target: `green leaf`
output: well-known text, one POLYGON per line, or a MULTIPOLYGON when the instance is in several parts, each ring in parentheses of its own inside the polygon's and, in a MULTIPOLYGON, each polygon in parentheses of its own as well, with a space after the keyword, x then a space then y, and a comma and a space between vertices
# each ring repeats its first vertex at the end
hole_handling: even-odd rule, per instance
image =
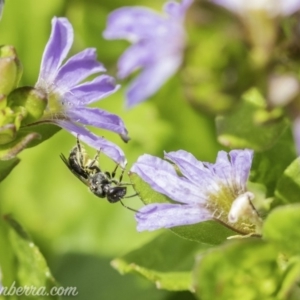
POLYGON ((0 161, 0 182, 6 178, 10 173, 17 165, 20 161, 20 159, 16 157, 15 158, 10 160, 4 161, 0 161))
POLYGON ((282 273, 277 263, 277 258, 278 254, 274 246, 261 240, 252 238, 252 239, 234 241, 213 250, 206 255, 200 257, 194 273, 194 279, 196 286, 196 292, 201 300, 209 300, 213 299, 224 300, 242 300, 272 299, 278 288, 282 275, 282 273))
POLYGON ((251 148, 257 151, 263 151, 272 147, 287 128, 287 121, 283 118, 267 123, 261 123, 256 121, 256 117, 258 113, 265 109, 264 100, 257 90, 252 89, 244 95, 242 103, 231 112, 225 115, 217 117, 216 121, 218 140, 224 146, 232 148, 251 148))
POLYGON ((276 144, 270 149, 264 152, 259 152, 255 153, 251 170, 251 180, 255 182, 263 184, 267 189, 267 197, 273 197, 275 192, 276 187, 278 180, 282 175, 284 171, 292 162, 296 157, 294 146, 294 142, 292 134, 290 130, 286 130, 286 131, 276 144))
POLYGON ((11 142, 3 145, 0 145, 0 159, 5 160, 10 160, 14 158, 22 151, 33 141, 37 139, 40 139, 40 135, 38 133, 32 132, 31 133, 18 131, 17 138, 11 142))
MULTIPOLYGON (((54 280, 44 258, 38 248, 34 244, 28 235, 18 222, 9 216, 5 216, 0 222, 2 237, 6 240, 6 244, 1 246, 1 254, 5 255, 0 259, 1 267, 4 263, 3 272, 3 277, 4 281, 3 284, 9 288, 13 284, 17 288, 18 286, 23 287, 28 286, 36 288, 36 292, 40 288, 45 289, 45 293, 50 293, 50 289, 56 286, 55 280, 54 280), (7 266, 7 259, 8 257, 11 265, 7 266), (10 272, 14 269, 13 274, 10 272), (7 275, 10 279, 8 282, 7 275)), ((37 299, 34 295, 28 296, 23 295, 25 299, 37 299)), ((52 299, 58 299, 58 296, 53 296, 52 299)), ((44 299, 41 295, 39 299, 44 299)))
POLYGON ((279 179, 275 193, 276 196, 281 202, 286 203, 295 203, 300 202, 300 197, 299 199, 300 191, 300 158, 298 158, 292 162, 284 172, 280 179, 279 179))
MULTIPOLYGON (((218 244, 225 240, 228 236, 236 235, 236 232, 229 229, 220 223, 213 221, 206 221, 208 222, 203 222, 193 225, 180 226, 169 229, 180 237, 190 240, 213 245, 218 244)), ((130 173, 129 176, 135 190, 139 196, 145 204, 155 203, 174 202, 166 196, 155 191, 135 173, 130 173)))
POLYGON ((284 278, 281 285, 280 284, 280 289, 278 292, 278 299, 281 299, 296 300, 300 299, 300 287, 296 284, 299 280, 300 272, 300 259, 298 255, 297 257, 293 257, 288 261, 286 269, 284 274, 284 278))
POLYGON ((208 245, 196 243, 179 238, 169 232, 165 232, 139 249, 131 252, 123 256, 112 261, 112 265, 122 274, 132 272, 140 274, 152 282, 155 283, 158 288, 173 291, 189 290, 193 292, 191 270, 193 266, 195 254, 207 249, 208 245))
POLYGON ((37 138, 31 141, 29 145, 27 146, 28 148, 36 146, 50 138, 55 134, 61 130, 61 128, 60 127, 53 124, 43 123, 37 123, 22 127, 19 132, 20 134, 25 135, 31 133, 33 133, 39 136, 39 138, 37 138))
POLYGON ((283 251, 287 254, 300 254, 300 230, 299 232, 300 224, 300 204, 291 204, 287 205, 278 207, 271 212, 264 223, 263 232, 263 236, 268 240, 272 242, 277 245, 279 249, 283 251))
MULTIPOLYGON (((0 277, 2 274, 1 282, 2 286, 11 286, 16 279, 16 269, 15 258, 12 247, 10 243, 8 235, 9 229, 8 225, 4 221, 1 216, 0 221, 0 246, 1 244, 0 251, 0 277)), ((13 300, 17 299, 17 297, 12 295, 12 296, 8 299, 13 300)), ((2 299, 1 295, 0 298, 1 300, 3 299, 4 300, 4 295, 2 299)))

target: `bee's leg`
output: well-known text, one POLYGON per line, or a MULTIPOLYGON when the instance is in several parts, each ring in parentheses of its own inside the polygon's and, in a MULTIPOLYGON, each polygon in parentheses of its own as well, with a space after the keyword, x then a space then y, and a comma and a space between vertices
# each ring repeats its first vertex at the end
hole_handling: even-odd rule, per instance
POLYGON ((78 159, 81 167, 84 166, 83 155, 82 149, 79 138, 79 134, 77 134, 77 151, 78 155, 77 156, 77 161, 78 159))
MULTIPOLYGON (((123 197, 123 199, 130 198, 140 195, 137 193, 134 194, 131 194, 133 195, 123 197)), ((129 185, 129 184, 128 183, 128 185, 129 185)))
MULTIPOLYGON (((133 212, 137 213, 138 211, 134 209, 127 206, 120 200, 120 202, 122 205, 124 207, 129 210, 133 211, 133 212)), ((127 197, 126 196, 126 198, 127 198, 127 197)))
POLYGON ((101 147, 97 152, 92 161, 90 162, 88 167, 91 168, 93 167, 98 160, 99 156, 101 152, 101 147))
MULTIPOLYGON (((119 166, 119 164, 117 164, 115 168, 112 172, 111 174, 111 178, 114 178, 116 174, 116 172, 119 166)), ((122 168, 121 178, 123 175, 124 171, 122 168)))
POLYGON ((123 174, 124 176, 125 169, 123 168, 120 175, 119 179, 119 183, 121 183, 123 179, 123 174))
POLYGON ((81 146, 79 138, 79 134, 77 134, 77 147, 80 152, 81 152, 81 146))

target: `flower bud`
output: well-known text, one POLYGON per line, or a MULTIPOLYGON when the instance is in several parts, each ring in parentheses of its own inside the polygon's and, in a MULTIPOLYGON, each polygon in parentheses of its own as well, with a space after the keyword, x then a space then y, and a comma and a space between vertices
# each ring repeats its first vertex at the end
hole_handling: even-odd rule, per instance
POLYGON ((0 145, 6 144, 14 140, 16 135, 16 126, 13 124, 7 124, 1 127, 0 128, 0 145))
POLYGON ((32 122, 36 121, 41 118, 47 105, 47 98, 45 94, 36 89, 32 87, 22 87, 13 91, 8 97, 8 106, 14 110, 19 112, 23 114, 24 118, 22 121, 22 126, 32 122))
POLYGON ((15 50, 13 46, 1 46, 0 49, 0 75, 1 73, 0 80, 0 94, 9 94, 13 89, 17 87, 18 84, 22 74, 22 66, 18 58, 15 50))

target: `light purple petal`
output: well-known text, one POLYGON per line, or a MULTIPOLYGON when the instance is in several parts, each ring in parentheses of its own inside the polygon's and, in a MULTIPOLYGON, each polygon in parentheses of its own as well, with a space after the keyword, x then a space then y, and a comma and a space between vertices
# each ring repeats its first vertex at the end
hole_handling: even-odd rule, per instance
POLYGON ((145 100, 151 96, 176 72, 179 67, 181 63, 182 58, 181 53, 176 54, 178 55, 169 56, 144 69, 133 82, 129 87, 127 93, 127 99, 126 106, 129 108, 145 100))
POLYGON ((174 152, 164 153, 165 158, 171 161, 177 165, 184 176, 188 178, 189 180, 193 181, 195 180, 196 182, 201 179, 202 175, 203 174, 198 172, 205 172, 209 173, 209 170, 204 167, 203 163, 199 161, 190 153, 183 150, 179 150, 174 152))
POLYGON ((73 42, 73 30, 72 26, 66 18, 58 18, 54 17, 52 20, 52 29, 50 37, 44 51, 41 64, 40 72, 38 80, 42 85, 45 81, 52 82, 55 77, 60 66, 63 61, 67 55, 70 49, 73 42))
POLYGON ((183 19, 185 15, 186 11, 190 6, 193 2, 193 0, 182 0, 181 3, 174 1, 168 1, 164 6, 164 11, 169 15, 174 18, 179 19, 183 19))
POLYGON ((206 196, 205 191, 201 191, 197 186, 187 180, 186 178, 178 176, 175 171, 171 169, 172 166, 166 162, 158 158, 153 157, 149 155, 142 155, 138 160, 131 169, 132 172, 136 173, 146 182, 151 185, 154 190, 167 196, 171 199, 178 202, 192 204, 190 203, 201 204, 205 204, 207 200, 206 196))
POLYGON ((195 205, 166 204, 151 204, 146 206, 145 206, 137 213, 135 217, 137 222, 137 230, 142 231, 146 230, 151 231, 162 228, 169 228, 177 226, 187 225, 194 224, 212 219, 211 213, 205 209, 195 205))
POLYGON ((107 39, 126 39, 132 42, 136 42, 140 40, 149 38, 150 37, 156 37, 159 35, 166 34, 167 30, 167 19, 150 9, 145 8, 141 7, 124 7, 114 11, 110 14, 108 18, 107 27, 103 33, 103 36, 107 39))
POLYGON ((244 0, 212 0, 212 2, 213 2, 224 7, 233 12, 239 14, 243 12, 243 8, 245 5, 244 0))
POLYGON ((117 91, 120 87, 120 85, 117 85, 114 78, 110 76, 106 75, 100 75, 93 80, 89 81, 77 86, 64 94, 64 98, 68 101, 70 105, 83 106, 95 102, 104 98, 117 91))
POLYGON ((233 12, 241 15, 246 13, 250 10, 263 10, 267 12, 271 17, 275 17, 279 15, 287 16, 292 14, 300 9, 300 5, 299 0, 281 0, 265 1, 261 0, 261 1, 255 0, 257 1, 234 0, 211 0, 215 3, 224 7, 233 12))
POLYGON ((227 180, 231 179, 233 174, 232 171, 232 166, 230 160, 229 162, 229 157, 227 152, 223 151, 219 151, 217 156, 216 163, 213 165, 211 165, 211 169, 213 169, 215 173, 218 177, 226 182, 227 182, 227 180))
POLYGON ((191 154, 183 150, 178 150, 180 151, 165 153, 165 158, 171 161, 176 164, 179 168, 182 174, 197 186, 203 191, 208 189, 211 193, 219 191, 219 186, 215 176, 213 172, 209 168, 204 167, 203 163, 199 161, 191 154))
POLYGON ((162 169, 171 174, 175 176, 177 176, 176 170, 174 168, 171 164, 164 160, 158 157, 153 156, 148 154, 144 154, 139 157, 136 163, 132 166, 131 171, 136 173, 137 172, 136 167, 137 164, 144 165, 152 166, 153 168, 158 169, 156 170, 162 169))
POLYGON ((154 64, 157 53, 160 53, 157 51, 157 46, 152 43, 148 43, 142 42, 137 44, 130 46, 121 56, 118 62, 118 76, 120 79, 124 79, 136 70, 143 67, 147 65, 154 64))
POLYGON ((293 121, 293 134, 295 142, 297 154, 300 155, 300 116, 296 117, 293 121))
POLYGON ((110 113, 105 111, 98 108, 80 107, 74 106, 66 109, 66 113, 70 119, 77 123, 81 123, 81 124, 94 126, 98 128, 101 128, 115 132, 120 134, 126 136, 128 133, 122 120, 119 116, 110 113))
POLYGON ((234 176, 233 180, 234 180, 236 184, 241 190, 240 192, 246 190, 246 185, 249 175, 252 163, 253 155, 253 151, 251 150, 246 149, 244 150, 234 150, 230 151, 229 155, 230 155, 232 167, 234 171, 234 176))
POLYGON ((55 85, 59 88, 61 87, 66 90, 70 89, 83 80, 87 78, 87 77, 96 73, 105 71, 105 69, 101 63, 97 61, 96 49, 92 48, 87 48, 81 52, 71 57, 59 70, 57 75, 55 79, 55 85))
POLYGON ((288 16, 286 15, 290 15, 294 13, 300 9, 300 1, 298 0, 281 0, 282 2, 282 14, 288 16))
POLYGON ((97 150, 101 150, 101 153, 103 153, 112 159, 123 168, 125 167, 127 162, 124 154, 122 150, 116 145, 108 141, 102 137, 98 137, 83 127, 68 121, 62 120, 54 120, 53 124, 54 123, 68 131, 75 136, 79 135, 79 139, 97 150))

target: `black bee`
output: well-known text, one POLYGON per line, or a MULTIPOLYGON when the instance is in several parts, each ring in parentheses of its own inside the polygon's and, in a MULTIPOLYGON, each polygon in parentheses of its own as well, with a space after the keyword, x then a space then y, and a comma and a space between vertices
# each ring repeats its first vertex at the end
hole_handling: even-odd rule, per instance
POLYGON ((93 159, 90 159, 86 152, 84 148, 80 143, 77 136, 77 144, 73 147, 71 151, 68 160, 62 153, 60 156, 63 161, 73 174, 79 179, 86 185, 87 185, 92 193, 98 197, 102 198, 106 198, 111 203, 115 203, 120 201, 122 205, 131 210, 136 211, 126 206, 125 206, 121 200, 125 198, 133 197, 134 195, 126 197, 127 189, 126 185, 132 185, 129 183, 122 183, 124 170, 123 168, 119 180, 115 179, 116 172, 118 168, 118 164, 112 173, 106 172, 102 172, 99 166, 98 161, 100 150, 98 151, 93 159))

